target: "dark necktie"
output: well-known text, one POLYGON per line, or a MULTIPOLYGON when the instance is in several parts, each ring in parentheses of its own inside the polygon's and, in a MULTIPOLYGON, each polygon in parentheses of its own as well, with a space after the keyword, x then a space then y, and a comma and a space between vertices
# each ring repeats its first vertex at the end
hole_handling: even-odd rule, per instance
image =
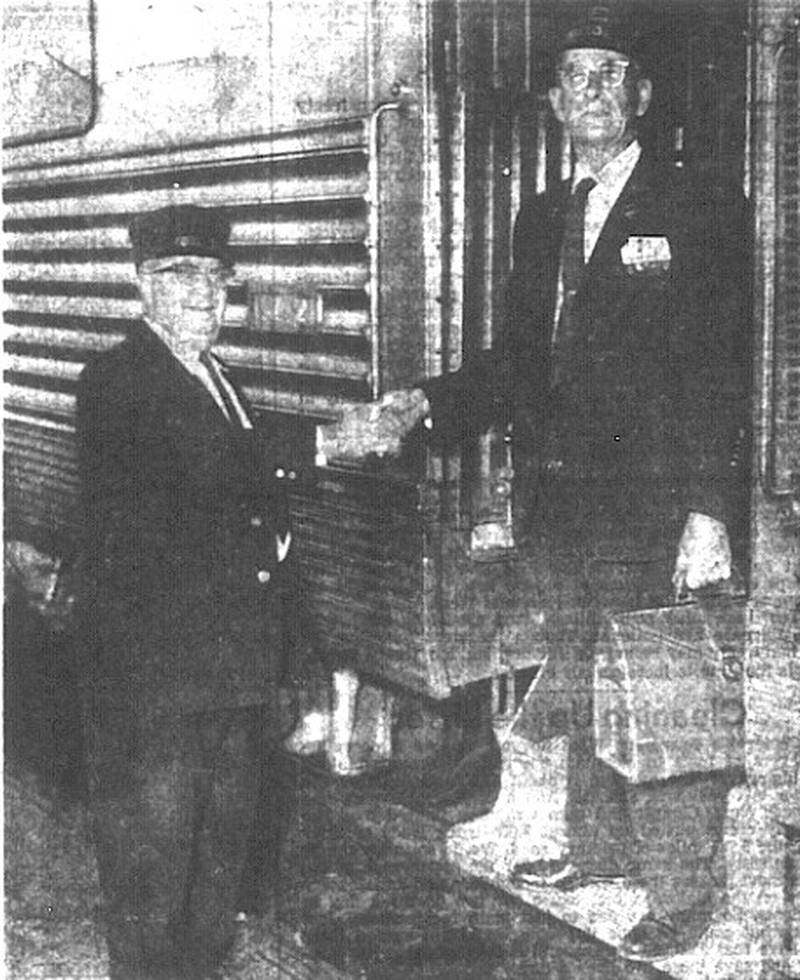
POLYGON ((229 392, 226 387, 221 381, 219 375, 219 370, 209 351, 202 351, 198 360, 204 365, 224 407, 225 412, 233 425, 241 425, 241 419, 239 413, 229 392))
POLYGON ((558 383, 573 356, 577 354, 575 325, 572 312, 576 295, 582 281, 585 265, 584 246, 585 212, 588 195, 596 183, 595 179, 586 177, 579 181, 571 195, 567 205, 561 261, 561 270, 563 289, 563 300, 555 335, 555 349, 553 353, 553 382, 558 383))

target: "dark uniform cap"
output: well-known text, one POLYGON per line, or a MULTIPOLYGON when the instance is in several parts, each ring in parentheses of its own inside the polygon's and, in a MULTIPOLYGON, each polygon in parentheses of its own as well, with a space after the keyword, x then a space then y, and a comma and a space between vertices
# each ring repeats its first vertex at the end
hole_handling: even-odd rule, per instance
POLYGON ((133 250, 133 258, 137 270, 144 261, 172 256, 195 256, 216 258, 228 267, 231 263, 228 248, 228 241, 230 234, 230 223, 221 211, 189 205, 167 207, 139 215, 130 223, 129 232, 133 250))
POLYGON ((640 63, 640 59, 634 34, 618 19, 611 18, 606 8, 592 8, 584 22, 571 28, 563 37, 557 48, 558 56, 567 50, 584 48, 610 50, 624 54, 640 63))

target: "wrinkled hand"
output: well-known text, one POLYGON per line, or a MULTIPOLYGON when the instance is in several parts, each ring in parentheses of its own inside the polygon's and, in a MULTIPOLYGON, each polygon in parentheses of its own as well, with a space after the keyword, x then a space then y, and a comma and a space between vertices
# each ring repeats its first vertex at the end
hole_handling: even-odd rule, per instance
POLYGON ((349 409, 341 421, 318 427, 317 452, 326 459, 335 458, 359 459, 370 453, 381 456, 398 454, 405 436, 430 409, 424 392, 420 389, 388 391, 379 401, 349 409))
POLYGON ((676 600, 684 596, 688 590, 694 590, 731 578, 731 550, 726 527, 722 522, 703 514, 691 512, 686 522, 679 545, 672 581, 676 600))

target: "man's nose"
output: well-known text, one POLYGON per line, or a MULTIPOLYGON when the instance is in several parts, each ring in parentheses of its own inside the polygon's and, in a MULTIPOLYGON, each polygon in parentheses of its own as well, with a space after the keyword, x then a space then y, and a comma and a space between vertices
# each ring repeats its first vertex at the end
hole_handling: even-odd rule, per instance
POLYGON ((588 74, 588 78, 586 87, 584 91, 586 96, 590 98, 598 98, 601 92, 602 85, 599 72, 591 71, 588 74))
POLYGON ((192 292, 195 299, 203 301, 210 301, 214 296, 215 291, 214 284, 210 276, 205 275, 201 275, 194 278, 192 282, 192 292))

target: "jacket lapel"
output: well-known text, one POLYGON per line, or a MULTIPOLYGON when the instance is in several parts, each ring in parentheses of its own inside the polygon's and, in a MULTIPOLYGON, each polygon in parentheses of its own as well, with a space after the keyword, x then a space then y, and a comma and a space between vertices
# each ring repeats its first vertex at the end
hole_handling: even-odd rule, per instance
MULTIPOLYGON (((201 428, 206 432, 217 431, 229 434, 239 427, 228 422, 211 394, 202 382, 188 371, 159 338, 142 322, 132 336, 137 359, 149 377, 149 390, 165 393, 165 405, 179 406, 179 410, 174 414, 185 424, 192 428, 201 428)), ((250 415, 250 406, 238 387, 231 380, 225 368, 221 366, 246 412, 250 415)))
MULTIPOLYGON (((591 256, 584 269, 578 292, 578 298, 585 292, 584 286, 602 270, 613 266, 618 260, 621 246, 635 229, 651 203, 653 182, 650 164, 643 155, 638 162, 606 219, 591 256)), ((550 273, 554 308, 565 226, 566 211, 571 189, 571 180, 561 182, 553 196, 548 211, 550 234, 546 237, 549 244, 549 255, 555 257, 550 273)))
POLYGON ((585 270, 586 279, 590 279, 603 269, 607 269, 618 261, 621 247, 640 222, 652 199, 652 182, 648 161, 641 157, 611 210, 601 232, 585 270))
POLYGON ((152 425, 158 425, 170 433, 177 452, 183 457, 184 464, 211 486, 221 479, 235 479, 250 431, 230 424, 204 385, 187 371, 157 336, 143 323, 134 341, 138 367, 142 372, 142 387, 148 394, 152 425))
MULTIPOLYGON (((218 369, 225 380, 233 390, 236 397, 245 414, 252 424, 252 409, 251 405, 239 386, 232 378, 228 367, 223 361, 217 361, 218 369)), ((242 428, 238 416, 234 421, 234 428, 242 428)))
POLYGON ((561 182, 552 192, 547 207, 546 216, 548 224, 544 236, 539 228, 535 230, 536 238, 541 244, 542 250, 538 258, 546 272, 544 277, 546 302, 545 306, 550 311, 547 319, 548 329, 548 337, 555 313, 559 277, 561 266, 561 255, 565 230, 566 210, 571 191, 571 179, 561 182))

